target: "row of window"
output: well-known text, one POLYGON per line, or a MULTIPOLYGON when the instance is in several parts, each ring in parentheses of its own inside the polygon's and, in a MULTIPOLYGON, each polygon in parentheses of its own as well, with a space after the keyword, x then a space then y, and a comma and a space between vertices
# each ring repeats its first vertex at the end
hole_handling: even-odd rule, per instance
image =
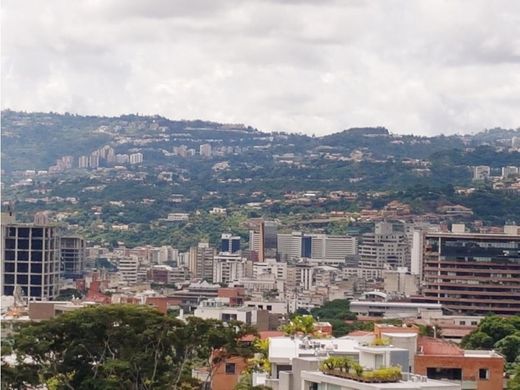
MULTIPOLYGON (((42 250, 44 241, 43 239, 5 239, 5 249, 24 249, 26 250, 30 248, 36 250, 42 250)), ((46 240, 45 245, 46 249, 53 249, 58 246, 55 240, 46 240)))
POLYGON ((15 227, 9 227, 7 230, 7 236, 9 238, 18 236, 19 238, 40 237, 47 237, 45 238, 55 237, 54 229, 50 228, 45 229, 43 228, 16 227, 15 227))
POLYGON ((29 268, 32 273, 40 273, 44 272, 46 273, 53 272, 59 269, 59 265, 53 263, 42 265, 43 264, 34 263, 16 262, 18 263, 9 262, 4 263, 4 271, 7 273, 15 273, 13 272, 25 273, 29 272, 29 268))
POLYGON ((41 275, 31 275, 30 277, 26 274, 18 274, 15 279, 15 275, 11 274, 4 274, 4 285, 13 285, 15 284, 25 285, 29 284, 34 285, 41 285, 43 281, 47 284, 54 284, 55 280, 53 276, 46 276, 43 279, 41 275), (15 282, 16 279, 16 283, 15 282))
MULTIPOLYGON (((25 296, 36 297, 41 297, 42 295, 42 288, 40 287, 30 287, 30 288, 22 286, 22 289, 25 295, 25 296)), ((14 293, 14 286, 4 286, 4 295, 12 296, 14 293)), ((43 292, 48 296, 53 296, 54 294, 54 289, 55 288, 51 287, 47 289, 43 289, 43 292)))
POLYGON ((43 251, 15 251, 5 250, 5 261, 28 261, 29 259, 33 262, 42 262, 44 258, 47 260, 52 260, 56 254, 55 252, 51 251, 47 251, 41 252, 43 251))

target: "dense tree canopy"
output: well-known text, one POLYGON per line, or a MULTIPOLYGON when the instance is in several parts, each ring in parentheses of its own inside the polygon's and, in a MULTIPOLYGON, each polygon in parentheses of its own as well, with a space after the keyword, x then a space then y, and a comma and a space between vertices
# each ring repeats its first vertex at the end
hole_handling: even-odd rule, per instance
POLYGON ((151 307, 132 305, 108 305, 79 309, 47 321, 31 324, 25 327, 13 338, 12 351, 17 360, 17 364, 6 364, 5 354, 11 351, 3 350, 2 365, 2 387, 8 389, 25 388, 29 385, 45 383, 51 389, 172 389, 191 384, 191 366, 198 361, 207 364, 213 351, 218 350, 247 357, 252 351, 239 343, 240 337, 254 331, 238 323, 227 326, 218 321, 189 318, 187 323, 163 315, 151 307))

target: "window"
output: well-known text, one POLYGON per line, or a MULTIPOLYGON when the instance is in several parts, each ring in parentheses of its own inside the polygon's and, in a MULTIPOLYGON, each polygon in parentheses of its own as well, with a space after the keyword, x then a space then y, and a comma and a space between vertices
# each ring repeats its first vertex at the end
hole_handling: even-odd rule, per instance
POLYGON ((472 320, 471 325, 476 326, 478 325, 478 322, 477 321, 473 321, 472 320))
POLYGON ((226 375, 227 374, 235 374, 235 368, 236 370, 235 363, 226 363, 225 368, 226 375))
POLYGON ((466 322, 464 321, 460 321, 460 325, 466 325, 466 322))
POLYGON ((18 262, 17 265, 17 272, 22 273, 27 273, 29 270, 29 263, 23 262, 18 262))
POLYGON ((458 380, 462 380, 462 369, 458 368, 445 368, 427 367, 427 377, 431 379, 437 379, 458 380))
POLYGON ((489 369, 485 368, 481 368, 480 370, 479 368, 479 379, 482 380, 488 380, 489 378, 489 369))
POLYGON ((272 310, 272 305, 267 305, 267 310, 270 311, 272 310))

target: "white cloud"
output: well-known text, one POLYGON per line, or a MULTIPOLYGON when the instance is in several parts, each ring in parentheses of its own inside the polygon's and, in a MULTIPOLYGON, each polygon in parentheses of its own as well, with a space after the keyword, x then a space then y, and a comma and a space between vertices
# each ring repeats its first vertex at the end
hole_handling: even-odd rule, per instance
POLYGON ((285 130, 321 134, 356 126, 385 125, 394 132, 426 134, 476 131, 490 126, 518 127, 520 122, 520 3, 514 0, 493 2, 483 0, 361 1, 286 1, 92 0, 74 1, 4 0, 2 12, 2 107, 31 111, 66 111, 87 114, 117 115, 132 112, 163 115, 175 119, 181 118, 244 122, 264 130, 285 130))

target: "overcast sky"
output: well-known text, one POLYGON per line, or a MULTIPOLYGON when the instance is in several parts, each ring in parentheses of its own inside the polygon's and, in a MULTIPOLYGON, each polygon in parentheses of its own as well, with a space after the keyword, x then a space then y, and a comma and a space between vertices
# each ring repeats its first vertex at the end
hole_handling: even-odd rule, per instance
POLYGON ((31 111, 51 111, 90 114, 118 115, 124 113, 160 114, 173 119, 204 119, 222 122, 240 122, 265 130, 281 130, 320 135, 351 127, 381 125, 396 133, 432 134, 476 131, 496 126, 515 128, 520 127, 520 0, 444 0, 375 1, 353 0, 222 1, 212 0, 2 0, 2 108, 31 111))

